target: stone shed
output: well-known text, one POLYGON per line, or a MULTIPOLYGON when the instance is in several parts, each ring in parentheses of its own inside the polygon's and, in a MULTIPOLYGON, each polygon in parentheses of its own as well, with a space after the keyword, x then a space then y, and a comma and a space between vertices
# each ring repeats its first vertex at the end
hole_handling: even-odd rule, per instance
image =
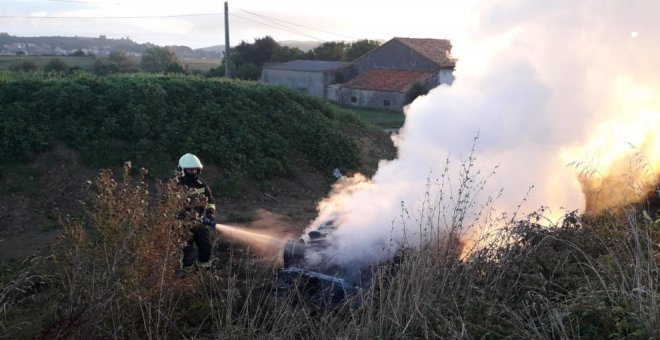
POLYGON ((266 83, 277 84, 301 91, 314 96, 326 98, 329 85, 343 82, 355 76, 355 69, 352 63, 348 62, 308 60, 297 60, 278 64, 265 65, 262 72, 261 81, 266 83))

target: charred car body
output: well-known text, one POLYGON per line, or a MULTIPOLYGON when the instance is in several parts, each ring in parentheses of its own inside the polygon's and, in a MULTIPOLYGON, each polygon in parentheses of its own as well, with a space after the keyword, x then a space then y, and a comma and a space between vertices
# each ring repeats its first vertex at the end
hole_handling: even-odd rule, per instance
POLYGON ((278 290, 286 294, 295 291, 301 293, 315 303, 326 306, 337 305, 347 298, 356 294, 368 281, 370 270, 351 268, 344 268, 332 264, 327 258, 328 251, 332 250, 332 239, 330 235, 335 230, 334 219, 323 223, 297 240, 290 240, 286 243, 283 254, 284 266, 278 273, 277 282, 278 290))

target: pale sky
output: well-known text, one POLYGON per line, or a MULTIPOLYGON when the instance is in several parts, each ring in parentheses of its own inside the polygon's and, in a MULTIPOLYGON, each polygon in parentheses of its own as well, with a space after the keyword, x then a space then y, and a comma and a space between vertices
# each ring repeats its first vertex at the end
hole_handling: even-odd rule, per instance
MULTIPOLYGON (((235 45, 243 41, 250 42, 268 35, 279 41, 285 40, 330 41, 354 41, 360 39, 388 40, 394 37, 453 39, 464 34, 476 18, 472 11, 478 0, 450 1, 412 0, 401 2, 335 0, 331 1, 288 0, 281 1, 262 0, 229 0, 230 45, 235 45)), ((75 36, 96 37, 103 35, 112 38, 128 37, 139 43, 149 42, 160 45, 184 45, 197 48, 224 44, 224 1, 217 0, 167 1, 157 0, 2 0, 0 11, 0 31, 17 36, 75 36)))

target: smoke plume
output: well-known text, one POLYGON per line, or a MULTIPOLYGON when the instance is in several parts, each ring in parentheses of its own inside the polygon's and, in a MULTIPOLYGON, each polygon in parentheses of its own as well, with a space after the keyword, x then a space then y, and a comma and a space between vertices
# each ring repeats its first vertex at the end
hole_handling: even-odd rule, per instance
MULTIPOLYGON (((634 166, 643 168, 638 174, 654 178, 660 155, 660 143, 654 132, 660 131, 660 67, 656 66, 660 58, 660 25, 655 17, 660 11, 660 2, 653 0, 628 1, 606 0, 567 1, 503 0, 484 2, 471 14, 479 18, 477 27, 466 28, 465 35, 452 38, 453 56, 458 59, 453 86, 440 86, 406 107, 406 123, 394 140, 399 151, 398 160, 380 163, 378 171, 371 180, 351 179, 360 184, 360 189, 338 188, 320 207, 319 217, 311 227, 329 218, 335 219, 338 229, 334 234, 337 247, 331 256, 339 263, 361 261, 370 256, 385 257, 392 255, 391 248, 415 238, 432 224, 446 233, 458 222, 468 225, 484 216, 518 212, 522 214, 544 207, 552 218, 557 218, 569 209, 584 212, 588 199, 605 200, 604 196, 589 193, 618 190, 612 186, 626 184, 604 179, 622 176, 622 169, 640 159, 634 166), (468 174, 477 178, 469 189, 475 192, 461 198, 460 185, 468 174), (467 210, 462 218, 451 211, 457 207, 467 210), (475 164, 466 176, 466 165, 475 164)), ((616 202, 600 202, 599 206, 606 207, 616 202)))

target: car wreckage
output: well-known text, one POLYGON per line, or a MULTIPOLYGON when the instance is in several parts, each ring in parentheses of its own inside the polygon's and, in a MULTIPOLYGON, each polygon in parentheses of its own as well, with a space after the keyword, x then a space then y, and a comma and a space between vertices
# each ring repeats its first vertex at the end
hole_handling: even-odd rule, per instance
MULTIPOLYGON (((284 247, 283 256, 284 267, 279 270, 277 277, 277 289, 280 294, 289 294, 297 292, 318 305, 327 306, 336 306, 351 297, 356 297, 357 293, 368 284, 371 272, 370 268, 347 268, 332 264, 326 259, 333 248, 331 233, 336 229, 335 220, 329 220, 319 225, 296 240, 289 240, 284 247)), ((356 299, 352 299, 353 306, 359 304, 356 299)))

